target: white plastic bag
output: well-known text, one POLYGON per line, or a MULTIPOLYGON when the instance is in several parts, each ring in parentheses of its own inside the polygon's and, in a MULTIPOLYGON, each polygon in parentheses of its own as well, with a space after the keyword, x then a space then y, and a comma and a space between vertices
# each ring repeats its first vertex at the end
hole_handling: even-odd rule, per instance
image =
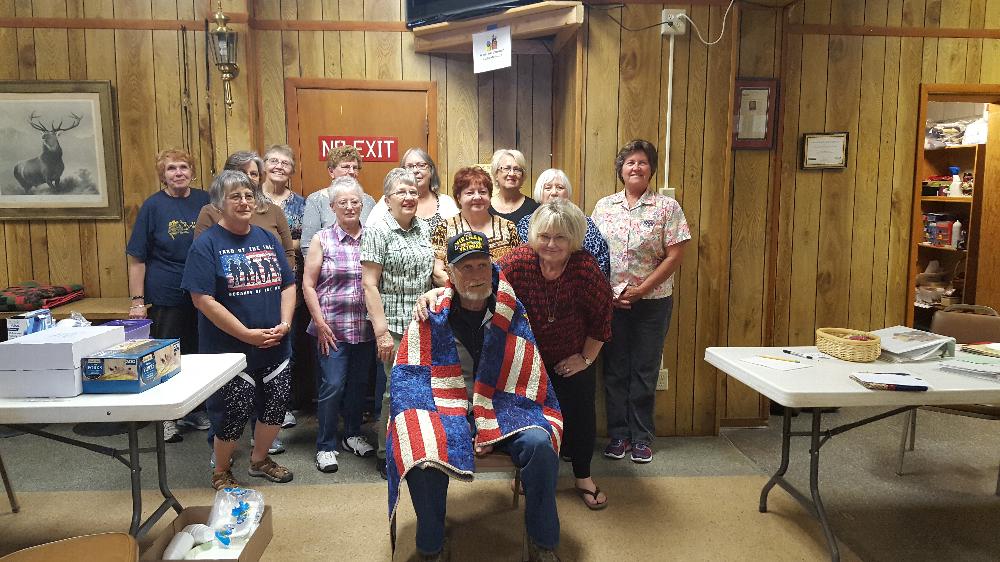
POLYGON ((235 487, 222 489, 217 493, 207 525, 214 530, 215 539, 214 543, 224 548, 231 546, 235 542, 242 543, 249 539, 258 526, 264 512, 264 501, 262 495, 255 490, 246 488, 235 487))

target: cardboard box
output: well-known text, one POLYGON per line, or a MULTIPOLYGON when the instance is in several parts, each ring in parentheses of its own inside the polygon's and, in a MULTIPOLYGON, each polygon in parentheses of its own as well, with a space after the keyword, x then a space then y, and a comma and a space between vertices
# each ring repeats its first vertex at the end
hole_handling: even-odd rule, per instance
MULTIPOLYGON (((198 523, 206 524, 211 512, 211 506, 196 506, 184 509, 171 523, 150 545, 143 553, 139 560, 146 562, 162 562, 162 554, 176 533, 182 530, 188 525, 198 523)), ((237 560, 241 562, 258 562, 261 558, 273 535, 272 519, 270 506, 265 506, 262 518, 259 525, 246 544, 237 560)))
POLYGON ((0 398, 58 398, 75 397, 82 393, 82 384, 81 369, 25 370, 6 370, 0 371, 0 398))
POLYGON ((123 328, 119 326, 90 326, 86 327, 57 327, 20 337, 14 340, 0 343, 0 366, 8 370, 28 370, 75 369, 80 367, 83 357, 125 341, 123 328))
POLYGON ((83 393, 138 393, 158 385, 180 371, 181 364, 179 339, 137 339, 127 341, 87 356, 82 360, 83 393))
POLYGON ((8 318, 6 322, 7 330, 7 339, 11 340, 19 337, 51 328, 55 325, 49 309, 39 309, 34 311, 24 313, 8 318))

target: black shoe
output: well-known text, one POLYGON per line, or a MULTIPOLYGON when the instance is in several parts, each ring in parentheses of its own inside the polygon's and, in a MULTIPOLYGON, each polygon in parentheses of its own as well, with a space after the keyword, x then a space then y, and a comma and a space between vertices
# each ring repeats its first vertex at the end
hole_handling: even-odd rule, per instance
POLYGON ((380 476, 384 480, 388 480, 387 476, 386 459, 377 459, 377 470, 380 476))

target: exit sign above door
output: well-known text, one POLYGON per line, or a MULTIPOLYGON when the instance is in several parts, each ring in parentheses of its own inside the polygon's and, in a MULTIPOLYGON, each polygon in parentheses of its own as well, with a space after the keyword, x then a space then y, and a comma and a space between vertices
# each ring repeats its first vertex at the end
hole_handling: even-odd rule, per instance
POLYGON ((364 162, 395 162, 399 160, 398 137, 340 136, 318 136, 319 161, 325 161, 330 150, 336 147, 352 145, 358 150, 364 162))

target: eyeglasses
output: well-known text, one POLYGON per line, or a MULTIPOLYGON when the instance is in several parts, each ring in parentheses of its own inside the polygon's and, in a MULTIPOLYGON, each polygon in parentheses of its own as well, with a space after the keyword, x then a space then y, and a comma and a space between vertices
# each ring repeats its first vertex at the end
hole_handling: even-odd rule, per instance
POLYGON ((629 160, 624 162, 623 166, 634 167, 649 167, 650 163, 645 160, 629 160))
POLYGON ((294 164, 292 161, 272 157, 267 159, 266 162, 271 165, 274 166, 280 165, 287 168, 292 168, 294 164))
POLYGON ((396 196, 402 199, 404 199, 408 197, 417 198, 419 197, 419 192, 414 189, 412 190, 401 190, 393 192, 392 195, 396 196))
POLYGON ((361 169, 360 164, 343 163, 338 165, 337 164, 337 168, 347 171, 360 171, 361 169))
POLYGON ((335 205, 339 208, 343 209, 360 207, 363 205, 362 202, 356 199, 352 199, 348 200, 339 200, 335 201, 335 205))
POLYGON ((562 184, 552 183, 543 185, 543 190, 565 190, 566 186, 562 184))
POLYGON ((247 193, 243 194, 239 193, 234 193, 226 197, 227 200, 236 204, 238 204, 244 200, 251 203, 255 201, 255 195, 252 193, 247 193))
POLYGON ((404 168, 411 171, 419 169, 420 170, 426 170, 430 168, 429 164, 425 162, 420 162, 416 163, 409 163, 405 164, 404 168))
POLYGON ((498 168, 498 172, 499 171, 505 174, 523 175, 525 171, 523 168, 516 166, 505 166, 498 168))

